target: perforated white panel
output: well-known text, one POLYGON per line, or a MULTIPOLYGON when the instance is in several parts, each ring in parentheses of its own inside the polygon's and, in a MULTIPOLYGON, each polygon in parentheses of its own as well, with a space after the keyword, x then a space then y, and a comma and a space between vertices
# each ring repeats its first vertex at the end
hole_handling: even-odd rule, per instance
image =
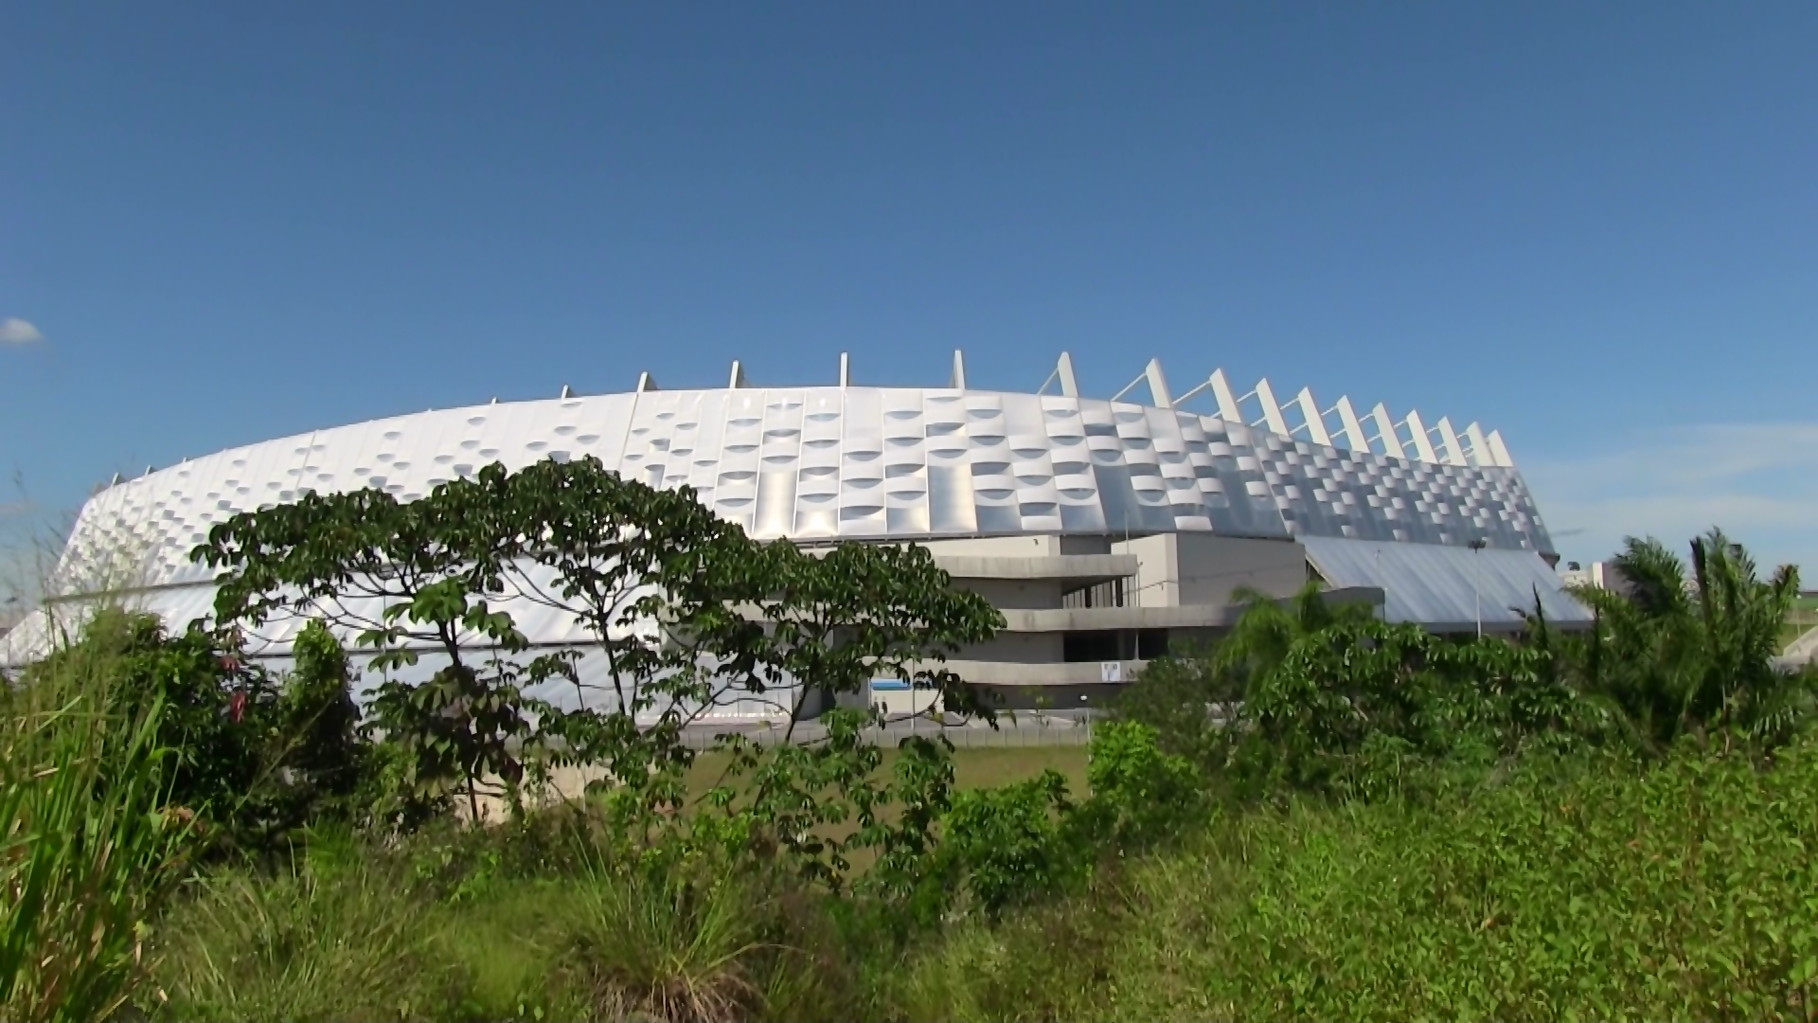
POLYGON ((85 506, 64 561, 72 580, 103 552, 131 551, 137 585, 155 586, 208 579, 187 557, 212 526, 235 513, 293 500, 301 493, 377 486, 407 501, 496 460, 514 469, 544 458, 564 460, 592 455, 629 477, 658 486, 692 485, 714 511, 764 538, 923 538, 970 535, 1200 531, 1247 537, 1321 536, 1462 545, 1480 537, 1494 547, 1550 551, 1550 542, 1522 480, 1512 467, 1439 464, 1340 449, 1178 409, 1074 397, 957 390, 815 387, 641 392, 439 410, 336 428, 220 452, 113 486, 85 506))

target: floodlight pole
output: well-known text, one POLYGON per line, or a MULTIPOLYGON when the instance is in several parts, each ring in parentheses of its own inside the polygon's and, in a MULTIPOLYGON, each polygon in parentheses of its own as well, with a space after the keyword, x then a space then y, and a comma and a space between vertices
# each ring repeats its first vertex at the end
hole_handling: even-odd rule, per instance
POLYGON ((1479 641, 1483 638, 1483 625, 1481 599, 1481 562, 1479 556, 1481 552, 1487 545, 1487 540, 1480 538, 1471 541, 1468 546, 1474 552, 1473 561, 1473 583, 1476 625, 1476 636, 1479 641))

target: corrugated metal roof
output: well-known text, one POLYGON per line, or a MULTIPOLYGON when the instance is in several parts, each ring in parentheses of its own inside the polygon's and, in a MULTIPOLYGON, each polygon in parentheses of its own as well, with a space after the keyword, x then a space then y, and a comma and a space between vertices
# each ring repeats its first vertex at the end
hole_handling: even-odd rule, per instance
POLYGON ((1538 592, 1542 609, 1550 622, 1575 623, 1591 621, 1590 611, 1563 590, 1563 580, 1537 552, 1488 548, 1482 550, 1429 544, 1387 543, 1336 538, 1300 537, 1312 563, 1331 586, 1376 586, 1386 591, 1385 619, 1445 628, 1470 626, 1481 620, 1487 628, 1520 623, 1518 610, 1531 612, 1538 592))

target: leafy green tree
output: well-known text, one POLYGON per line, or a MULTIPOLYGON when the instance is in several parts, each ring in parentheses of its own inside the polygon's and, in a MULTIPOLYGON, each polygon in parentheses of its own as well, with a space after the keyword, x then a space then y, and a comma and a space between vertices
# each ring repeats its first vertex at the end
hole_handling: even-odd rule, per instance
POLYGON ((1597 621, 1576 656, 1584 688, 1619 710, 1642 746, 1659 752, 1683 736, 1706 739, 1714 732, 1768 741, 1782 740, 1809 719, 1815 706, 1810 679, 1775 666, 1781 627, 1798 596, 1798 572, 1784 565, 1764 580, 1749 553, 1716 528, 1690 544, 1690 567, 1658 540, 1629 538, 1614 562, 1623 585, 1617 590, 1583 587, 1575 594, 1593 609, 1597 621))
POLYGON ((1236 715, 1248 689, 1269 683, 1298 643, 1336 625, 1374 621, 1373 604, 1331 601, 1316 583, 1310 583, 1286 602, 1250 588, 1239 589, 1235 597, 1245 608, 1229 633, 1208 648, 1172 654, 1152 661, 1115 700, 1115 714, 1153 730, 1159 750, 1208 766, 1218 766, 1229 752, 1225 724, 1236 715))
POLYGON ((1317 582, 1310 582, 1286 602, 1250 588, 1239 589, 1233 596, 1245 609, 1229 633, 1216 646, 1212 665, 1225 683, 1214 696, 1226 700, 1241 700, 1249 685, 1281 668, 1298 642, 1333 627, 1375 621, 1376 612, 1373 604, 1355 601, 1335 601, 1329 598, 1317 582))
MULTIPOLYGON (((955 590, 925 550, 850 544, 811 554, 787 543, 760 544, 701 505, 690 489, 662 490, 624 479, 592 459, 543 462, 512 473, 495 464, 405 504, 378 490, 305 496, 297 503, 239 515, 216 527, 192 556, 222 573, 216 620, 256 629, 285 618, 320 619, 353 638, 381 672, 435 657, 436 670, 425 684, 385 683, 372 702, 374 720, 390 741, 408 748, 407 773, 421 795, 460 790, 476 814, 484 779, 496 777, 514 794, 529 760, 604 765, 624 808, 651 826, 680 803, 680 772, 694 756, 681 741, 682 730, 719 705, 801 685, 830 696, 861 693, 873 677, 894 676, 935 687, 950 706, 977 706, 977 697, 942 662, 960 646, 990 638, 1002 620, 982 598, 955 590), (586 640, 536 650, 516 623, 529 613, 574 626, 586 640), (606 682, 590 686, 576 668, 584 652, 606 663, 606 682), (575 689, 568 709, 532 695, 564 680, 575 689)), ((792 728, 804 707, 786 705, 792 728)))

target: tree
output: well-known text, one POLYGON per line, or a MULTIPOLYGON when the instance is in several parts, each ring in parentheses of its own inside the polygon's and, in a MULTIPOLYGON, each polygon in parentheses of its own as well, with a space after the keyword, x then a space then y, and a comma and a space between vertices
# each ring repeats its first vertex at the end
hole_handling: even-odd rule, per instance
POLYGON ((1279 669, 1298 642, 1334 626, 1375 621, 1375 606, 1359 601, 1340 602, 1329 600, 1317 582, 1310 582, 1286 602, 1250 588, 1241 588, 1233 595, 1245 609, 1230 632, 1216 647, 1213 663, 1226 680, 1227 690, 1217 695, 1225 699, 1241 699, 1249 685, 1279 669))
MULTIPOLYGON (((955 705, 977 706, 971 689, 941 665, 961 645, 989 639, 1002 619, 978 596, 957 591, 924 550, 845 544, 816 556, 785 542, 762 544, 700 505, 691 489, 661 490, 622 478, 591 458, 563 463, 548 460, 511 473, 496 463, 407 504, 377 490, 306 496, 296 503, 236 516, 216 527, 192 556, 223 573, 215 611, 219 623, 259 628, 283 619, 322 619, 372 654, 373 667, 389 671, 434 656, 439 666, 421 686, 394 681, 381 686, 372 710, 382 729, 414 750, 414 776, 424 788, 458 786, 474 811, 489 776, 515 790, 529 750, 562 760, 603 764, 618 784, 647 792, 655 804, 678 800, 677 770, 691 758, 679 732, 719 705, 806 686, 830 694, 855 693, 882 673, 934 686, 955 705), (577 639, 534 648, 517 621, 533 613, 577 639), (553 704, 551 686, 566 680, 575 697, 568 708, 553 704)), ((802 707, 777 705, 794 723, 802 707)))
POLYGON ((1625 584, 1620 592, 1582 586, 1573 592, 1594 611, 1595 623, 1578 656, 1583 686, 1620 710, 1643 745, 1659 751, 1685 734, 1701 738, 1715 729, 1767 740, 1783 738, 1809 717, 1814 703, 1810 680, 1775 667, 1780 630, 1798 595, 1798 570, 1785 565, 1763 580, 1753 559, 1719 529, 1691 541, 1691 568, 1656 539, 1627 538, 1615 564, 1625 584))
POLYGON ((1224 721, 1232 716, 1250 688, 1266 682, 1300 641, 1335 625, 1375 620, 1371 603, 1330 601, 1317 583, 1310 583, 1286 602, 1251 588, 1239 589, 1234 596, 1245 608, 1229 633, 1208 649, 1181 652, 1152 661, 1115 701, 1117 715, 1153 729, 1160 750, 1201 762, 1215 762, 1225 756, 1224 721))

